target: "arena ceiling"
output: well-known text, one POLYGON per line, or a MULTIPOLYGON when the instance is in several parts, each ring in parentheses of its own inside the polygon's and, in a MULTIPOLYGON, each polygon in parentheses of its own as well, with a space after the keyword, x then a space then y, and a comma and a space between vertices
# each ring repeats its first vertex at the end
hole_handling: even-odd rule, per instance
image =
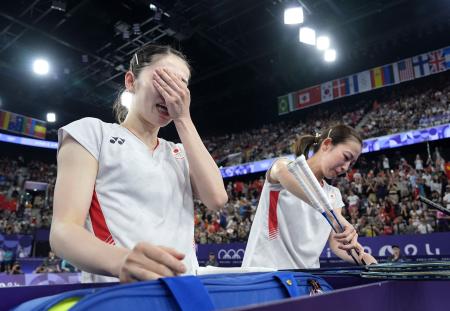
POLYGON ((0 95, 4 109, 43 119, 47 111, 52 110, 58 114, 60 125, 83 116, 95 116, 112 121, 111 107, 122 85, 123 75, 130 57, 139 46, 147 42, 170 44, 180 49, 187 55, 194 70, 190 84, 192 95, 192 115, 205 133, 256 125, 276 118, 276 97, 291 91, 343 75, 352 73, 450 44, 450 2, 443 0, 377 0, 371 1, 349 0, 309 0, 295 1, 273 0, 199 0, 171 1, 135 0, 67 0, 63 1, 17 0, 0 3, 0 95), (314 48, 298 43, 298 27, 283 25, 283 11, 292 2, 304 4, 306 23, 330 35, 338 52, 338 60, 332 64, 324 63, 321 55, 314 48), (52 63, 52 74, 46 78, 34 76, 30 70, 30 61, 37 55, 46 56, 52 63), (156 12, 149 8, 150 3, 157 7, 156 12))

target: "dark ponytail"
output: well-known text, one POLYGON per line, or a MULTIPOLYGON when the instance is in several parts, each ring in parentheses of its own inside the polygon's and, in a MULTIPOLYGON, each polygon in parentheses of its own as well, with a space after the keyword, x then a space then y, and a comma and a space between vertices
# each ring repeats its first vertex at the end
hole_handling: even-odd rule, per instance
MULTIPOLYGON (((294 147, 294 152, 296 157, 297 157, 303 154, 304 156, 308 158, 308 156, 309 152, 314 145, 316 140, 315 136, 311 135, 303 135, 301 136, 297 135, 296 141, 294 147)), ((318 150, 314 150, 314 152, 316 151, 318 150)))
POLYGON ((356 130, 349 126, 341 124, 330 127, 321 133, 317 133, 314 135, 307 135, 297 136, 297 138, 294 147, 294 152, 296 157, 297 157, 303 154, 308 159, 310 152, 316 153, 319 149, 323 141, 328 138, 331 138, 332 144, 337 145, 348 141, 353 140, 357 142, 362 146, 362 139, 360 135, 356 130))
POLYGON ((128 113, 128 108, 127 108, 121 104, 121 95, 125 90, 126 89, 122 89, 117 96, 113 106, 113 112, 116 119, 119 124, 121 124, 125 119, 128 113))
MULTIPOLYGON (((159 60, 161 56, 175 55, 184 61, 191 71, 189 64, 185 55, 179 51, 167 45, 163 45, 147 44, 137 50, 133 55, 128 70, 132 72, 137 79, 140 73, 145 67, 150 65, 154 62, 159 60)), ((117 122, 122 123, 125 119, 129 110, 121 104, 121 94, 125 91, 124 87, 119 93, 114 103, 113 107, 113 111, 116 118, 117 122)))

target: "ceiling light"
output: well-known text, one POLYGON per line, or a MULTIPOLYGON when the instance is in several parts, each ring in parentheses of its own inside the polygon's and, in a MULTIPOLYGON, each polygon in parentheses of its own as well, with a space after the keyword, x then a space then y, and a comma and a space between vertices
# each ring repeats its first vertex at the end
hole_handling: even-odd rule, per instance
POLYGON ((284 11, 284 23, 287 24, 299 24, 303 23, 304 20, 303 11, 302 7, 296 7, 292 8, 289 8, 284 11))
POLYGON ((325 51, 324 56, 324 60, 327 62, 334 62, 336 59, 336 50, 334 49, 329 49, 325 51))
POLYGON ((316 43, 316 41, 315 30, 311 28, 307 27, 301 27, 299 31, 299 41, 303 43, 311 45, 315 45, 316 43))
POLYGON ((318 50, 324 50, 328 49, 330 45, 330 41, 329 37, 325 36, 318 36, 316 42, 316 46, 318 50))
POLYGON ((48 114, 47 112, 46 120, 47 118, 47 122, 52 123, 54 123, 56 121, 56 117, 55 113, 49 112, 48 114))
POLYGON ((33 64, 33 70, 36 74, 40 75, 44 75, 48 74, 49 70, 49 62, 43 59, 36 59, 33 64))

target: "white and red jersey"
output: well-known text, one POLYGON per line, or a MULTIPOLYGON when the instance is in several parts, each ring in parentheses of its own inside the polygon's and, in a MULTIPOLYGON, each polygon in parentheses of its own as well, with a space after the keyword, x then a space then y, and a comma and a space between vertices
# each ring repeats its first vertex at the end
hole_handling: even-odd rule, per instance
MULTIPOLYGON (((331 232, 331 227, 323 216, 312 207, 283 188, 281 184, 270 183, 266 178, 247 244, 242 265, 244 267, 265 267, 279 269, 320 268, 319 258, 331 232)), ((336 187, 331 186, 324 182, 323 188, 334 208, 339 208, 344 206, 340 192, 336 187)))
MULTIPOLYGON (((158 245, 171 247, 186 255, 184 262, 188 273, 194 273, 198 265, 194 247, 194 216, 193 197, 189 173, 189 166, 182 144, 174 144, 158 137, 158 144, 153 153, 146 145, 127 129, 118 124, 106 123, 94 118, 84 118, 62 127, 58 133, 59 147, 65 135, 70 135, 98 161, 98 171, 88 217, 85 224, 86 229, 93 233, 98 238, 107 243, 131 249, 139 242, 143 241, 158 245)), ((89 282, 118 281, 114 278, 84 273, 83 280, 89 282)))

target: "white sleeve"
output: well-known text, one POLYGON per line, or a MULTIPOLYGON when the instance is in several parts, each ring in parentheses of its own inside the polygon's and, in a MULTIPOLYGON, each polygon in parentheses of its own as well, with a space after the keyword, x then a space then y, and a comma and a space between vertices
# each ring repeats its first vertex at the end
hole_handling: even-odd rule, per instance
POLYGON ((98 162, 103 136, 102 121, 98 119, 94 118, 84 118, 73 122, 59 129, 58 134, 58 152, 63 140, 67 134, 71 136, 74 139, 90 153, 94 156, 94 157, 98 162))
POLYGON ((284 157, 280 157, 275 159, 267 170, 265 174, 265 183, 267 183, 271 190, 279 191, 285 189, 281 184, 282 183, 271 183, 268 178, 271 170, 275 163, 280 160, 285 159, 292 161, 288 158, 284 157))
POLYGON ((341 193, 339 189, 335 187, 333 187, 334 192, 336 199, 334 200, 334 204, 333 208, 341 208, 345 206, 344 202, 343 202, 341 193))

